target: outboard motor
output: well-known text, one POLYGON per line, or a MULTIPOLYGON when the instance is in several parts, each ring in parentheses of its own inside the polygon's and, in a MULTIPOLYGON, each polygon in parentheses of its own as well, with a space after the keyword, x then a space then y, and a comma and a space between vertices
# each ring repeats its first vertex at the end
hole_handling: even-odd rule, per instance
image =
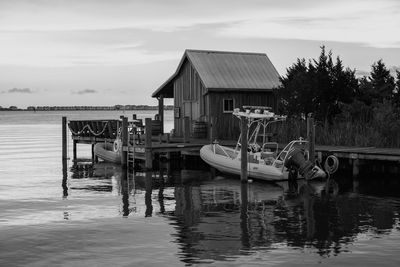
POLYGON ((288 169, 292 168, 296 170, 307 180, 313 179, 316 178, 324 178, 326 177, 326 173, 319 167, 310 161, 305 159, 303 152, 299 149, 295 148, 288 152, 288 155, 285 161, 284 166, 288 168, 288 169))

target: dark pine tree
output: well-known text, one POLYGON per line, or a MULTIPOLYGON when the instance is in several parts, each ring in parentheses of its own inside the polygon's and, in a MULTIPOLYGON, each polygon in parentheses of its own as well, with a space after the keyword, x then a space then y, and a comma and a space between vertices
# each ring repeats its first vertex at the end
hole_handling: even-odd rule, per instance
POLYGON ((355 71, 348 68, 344 69, 342 62, 338 56, 335 63, 332 59, 332 52, 326 53, 323 45, 319 58, 306 64, 305 59, 298 59, 296 63, 287 69, 287 75, 281 78, 282 85, 279 90, 280 94, 281 104, 285 113, 289 115, 298 115, 302 113, 306 114, 312 112, 319 121, 330 122, 340 111, 340 104, 352 102, 355 93, 358 88, 358 81, 355 76, 355 71))
POLYGON ((298 59, 291 67, 287 68, 287 73, 286 77, 281 77, 280 80, 282 84, 278 91, 279 96, 280 100, 280 112, 292 116, 313 112, 313 109, 311 105, 309 105, 312 100, 312 96, 313 92, 311 90, 310 79, 307 64, 305 59, 298 59))
POLYGON ((398 108, 400 108, 400 71, 398 70, 396 70, 396 75, 395 92, 394 91, 393 101, 394 105, 398 108))
POLYGON ((392 98, 395 87, 394 77, 390 75, 390 71, 386 67, 382 60, 380 60, 373 64, 371 72, 370 79, 373 90, 372 95, 373 101, 378 103, 382 103, 386 100, 390 100, 392 98))

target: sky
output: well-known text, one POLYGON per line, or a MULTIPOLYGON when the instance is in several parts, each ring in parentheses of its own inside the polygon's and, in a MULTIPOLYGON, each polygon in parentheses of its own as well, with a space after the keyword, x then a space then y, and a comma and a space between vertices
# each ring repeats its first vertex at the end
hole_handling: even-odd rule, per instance
POLYGON ((185 49, 196 49, 266 53, 280 74, 285 75, 287 69, 299 58, 311 59, 319 57, 321 45, 332 51, 334 57, 340 56, 345 66, 356 70, 359 75, 369 74, 372 64, 380 59, 392 70, 400 69, 400 1, 396 0, 278 0, 196 0, 40 0, 0 0, 0 106, 7 107, 14 105, 21 107, 34 106, 109 105, 124 104, 139 105, 143 104, 156 105, 158 101, 150 95, 174 73, 185 49))

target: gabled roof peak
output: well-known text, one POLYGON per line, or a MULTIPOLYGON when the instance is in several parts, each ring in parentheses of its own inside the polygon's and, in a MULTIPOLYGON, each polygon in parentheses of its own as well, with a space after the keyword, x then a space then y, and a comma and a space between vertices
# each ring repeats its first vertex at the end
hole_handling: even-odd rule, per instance
POLYGON ((194 53, 198 53, 221 54, 233 54, 250 55, 261 55, 266 56, 266 54, 265 53, 253 52, 245 52, 231 51, 227 51, 209 50, 203 50, 191 49, 187 49, 186 48, 185 53, 189 53, 193 52, 194 53))

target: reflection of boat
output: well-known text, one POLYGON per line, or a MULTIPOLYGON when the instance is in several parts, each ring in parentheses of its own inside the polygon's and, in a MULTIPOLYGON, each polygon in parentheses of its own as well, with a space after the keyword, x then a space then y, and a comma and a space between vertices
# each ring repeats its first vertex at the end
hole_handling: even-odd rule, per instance
MULTIPOLYGON (((268 142, 267 137, 268 137, 267 128, 272 122, 284 121, 286 117, 276 115, 265 108, 263 112, 260 107, 246 107, 245 113, 236 108, 233 114, 240 120, 247 120, 248 128, 253 131, 248 138, 248 146, 247 150, 248 162, 248 176, 259 179, 271 181, 286 180, 289 178, 289 174, 290 168, 298 171, 301 177, 309 179, 326 176, 325 172, 313 163, 307 160, 309 154, 306 148, 307 141, 300 139, 291 141, 283 150, 278 153, 278 144, 275 142, 268 142)), ((231 148, 215 143, 203 146, 200 151, 201 158, 207 163, 222 172, 240 175, 241 171, 241 151, 240 136, 235 148, 231 148)))
POLYGON ((272 183, 263 183, 255 181, 249 184, 242 183, 238 180, 228 179, 226 177, 218 176, 211 180, 203 181, 199 183, 185 184, 175 188, 175 196, 176 204, 174 214, 168 218, 177 218, 177 225, 179 241, 185 244, 182 248, 184 255, 190 255, 192 259, 188 259, 188 263, 197 263, 196 259, 202 260, 204 259, 225 260, 241 254, 244 249, 259 245, 261 241, 263 246, 268 246, 280 236, 275 234, 275 226, 271 223, 275 218, 275 207, 284 194, 283 188, 272 183))
MULTIPOLYGON (((242 194, 241 188, 243 184, 237 180, 227 179, 222 176, 217 176, 214 180, 205 182, 203 182, 200 186, 202 194, 202 201, 203 205, 208 204, 223 204, 231 202, 236 203, 242 203, 241 193, 242 194)), ((276 200, 283 196, 284 191, 282 187, 277 185, 273 183, 263 183, 255 181, 248 186, 247 199, 250 203, 254 203, 270 201, 276 200)))
POLYGON ((108 162, 120 164, 121 160, 121 141, 117 139, 113 142, 115 143, 106 143, 108 142, 100 143, 96 143, 94 147, 94 153, 95 155, 103 160, 108 162))

